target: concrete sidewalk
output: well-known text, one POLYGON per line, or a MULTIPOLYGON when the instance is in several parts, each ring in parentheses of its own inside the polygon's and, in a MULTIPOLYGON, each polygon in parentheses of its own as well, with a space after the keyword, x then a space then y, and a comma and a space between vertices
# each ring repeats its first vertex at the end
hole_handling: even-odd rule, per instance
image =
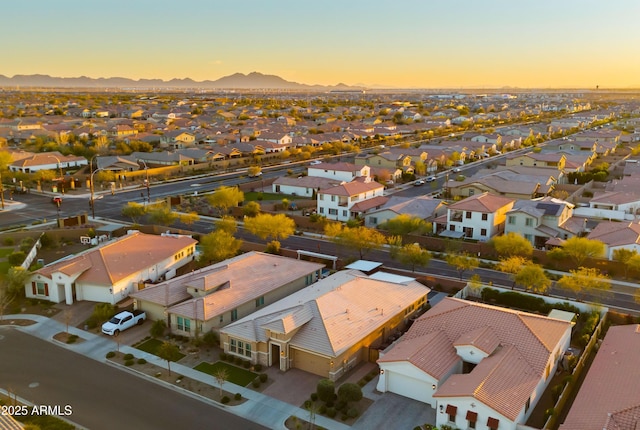
MULTIPOLYGON (((226 382, 224 387, 227 391, 240 393, 247 401, 239 406, 225 406, 197 394, 188 392, 183 389, 135 371, 135 374, 164 385, 170 388, 192 396, 232 413, 272 429, 286 429, 284 424, 287 418, 294 415, 304 420, 309 415, 308 411, 250 389, 226 382)), ((16 328, 43 340, 54 343, 69 350, 86 356, 100 362, 115 365, 106 359, 106 354, 111 351, 115 351, 118 347, 116 342, 108 338, 81 330, 75 327, 69 326, 69 333, 74 334, 83 339, 83 342, 75 344, 65 344, 54 340, 53 336, 66 330, 66 325, 55 320, 38 315, 5 315, 3 320, 21 319, 32 320, 37 322, 29 326, 16 326, 16 328)), ((213 386, 218 386, 214 377, 178 363, 172 363, 171 367, 173 371, 191 379, 198 380, 213 386)), ((138 358, 143 358, 149 362, 166 369, 166 362, 156 356, 126 345, 119 345, 119 351, 125 353, 132 353, 138 358)), ((334 430, 348 430, 349 426, 320 415, 316 415, 315 423, 327 429, 334 430)), ((123 370, 132 371, 124 367, 123 370)))

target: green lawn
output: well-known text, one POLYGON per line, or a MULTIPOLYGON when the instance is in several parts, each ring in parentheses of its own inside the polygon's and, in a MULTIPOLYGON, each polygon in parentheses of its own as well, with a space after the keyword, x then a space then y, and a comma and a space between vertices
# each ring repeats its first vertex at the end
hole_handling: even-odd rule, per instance
POLYGON ((2 277, 7 274, 10 267, 11 267, 10 263, 6 261, 2 261, 1 263, 0 261, 0 277, 2 277))
POLYGON ((6 257, 14 252, 14 247, 9 247, 11 248, 0 248, 0 258, 6 258, 6 257))
POLYGON ((213 364, 203 362, 197 365, 194 369, 208 374, 213 375, 221 368, 227 369, 228 377, 227 381, 237 385, 245 387, 255 379, 258 375, 258 374, 230 364, 220 361, 218 361, 213 364))
MULTIPOLYGON (((145 352, 155 355, 157 355, 157 351, 163 342, 157 339, 150 339, 136 346, 136 348, 145 352)), ((181 353, 179 358, 174 361, 178 361, 186 355, 181 353)))

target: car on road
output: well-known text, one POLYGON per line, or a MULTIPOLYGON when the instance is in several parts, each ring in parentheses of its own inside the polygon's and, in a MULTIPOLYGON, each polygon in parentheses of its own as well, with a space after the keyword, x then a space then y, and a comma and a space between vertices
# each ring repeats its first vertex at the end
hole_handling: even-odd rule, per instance
POLYGON ((421 186, 425 184, 425 181, 423 180, 417 180, 412 184, 415 186, 421 186))
POLYGON ((453 171, 455 173, 460 173, 462 170, 459 168, 454 168, 453 171))
POLYGON ((430 176, 426 178, 426 182, 432 182, 436 180, 436 176, 430 176))

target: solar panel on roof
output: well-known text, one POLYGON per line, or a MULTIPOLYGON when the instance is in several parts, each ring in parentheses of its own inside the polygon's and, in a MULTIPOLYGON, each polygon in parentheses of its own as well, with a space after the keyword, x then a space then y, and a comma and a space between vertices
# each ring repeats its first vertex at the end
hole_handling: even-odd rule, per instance
POLYGON ((548 203, 539 203, 535 206, 538 208, 544 211, 544 215, 553 215, 557 213, 560 205, 548 203))

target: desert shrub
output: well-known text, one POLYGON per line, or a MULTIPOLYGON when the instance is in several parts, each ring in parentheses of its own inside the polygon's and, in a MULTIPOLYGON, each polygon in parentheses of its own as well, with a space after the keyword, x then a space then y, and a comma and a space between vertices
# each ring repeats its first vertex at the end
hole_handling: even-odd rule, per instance
POLYGON ((137 360, 137 364, 142 365, 147 363, 147 360, 143 358, 141 358, 137 360))
POLYGON ((260 363, 254 365, 254 370, 257 372, 261 372, 263 368, 262 364, 258 364, 260 363))
POLYGON ((310 397, 313 402, 314 400, 314 402, 318 400, 318 396, 316 392, 312 393, 310 397))
POLYGON ((219 355, 220 360, 225 361, 227 360, 227 354, 223 352, 222 351, 219 355))
POLYGON ((318 409, 318 414, 319 412, 322 416, 323 415, 327 412, 327 406, 323 404, 318 409))
POLYGON ((252 386, 255 388, 259 388, 261 384, 260 380, 258 379, 256 379, 252 381, 252 386))
POLYGON ((132 359, 128 360, 126 360, 124 364, 126 366, 132 366, 134 364, 134 360, 132 359))
POLYGON ((313 403, 311 400, 305 400, 303 404, 303 408, 305 409, 309 409, 313 403))
POLYGON ((351 418, 356 418, 359 414, 358 410, 356 408, 352 407, 347 412, 348 417, 351 418))
POLYGON ((341 415, 341 419, 342 421, 346 421, 349 418, 347 414, 346 413, 342 413, 341 415))
POLYGON ((266 373, 262 373, 259 375, 259 379, 261 383, 267 382, 268 379, 268 375, 266 373))
POLYGON ((221 403, 226 404, 230 402, 230 398, 227 396, 223 396, 221 400, 221 403))
POLYGON ((107 303, 99 303, 95 305, 95 306, 91 316, 87 319, 86 323, 89 328, 95 328, 99 325, 111 318, 117 311, 117 306, 107 303))
POLYGON ((3 245, 6 246, 13 246, 15 242, 13 238, 9 237, 7 237, 3 239, 3 245))
POLYGON ((130 353, 126 353, 128 354, 125 354, 123 358, 125 359, 123 360, 129 360, 134 359, 134 355, 130 353))
POLYGON ((328 379, 322 379, 318 382, 316 391, 319 399, 325 402, 332 399, 335 393, 335 386, 333 381, 328 379))
POLYGON ((242 397, 241 393, 237 393, 234 395, 234 399, 237 401, 241 400, 242 398, 242 397))
POLYGON ((327 407, 326 414, 329 418, 333 418, 336 416, 337 412, 333 407, 327 407))
POLYGON ((247 360, 243 361, 243 366, 245 369, 249 369, 251 366, 251 362, 247 360))
POLYGON ((158 338, 163 336, 167 328, 166 323, 164 320, 156 320, 158 321, 154 321, 150 329, 150 335, 154 338, 158 338))
POLYGON ((7 260, 11 266, 17 266, 21 265, 24 261, 26 257, 26 256, 25 252, 21 251, 17 251, 10 254, 7 258, 7 260))
POLYGON ((106 356, 107 359, 112 358, 117 354, 113 351, 111 351, 107 353, 106 356))
POLYGON ((66 343, 69 344, 75 343, 77 341, 78 337, 78 336, 74 334, 69 336, 66 343))
POLYGON ((361 388, 357 384, 349 383, 344 383, 339 387, 338 392, 338 396, 339 400, 345 403, 359 401, 363 397, 361 388))
POLYGON ((346 401, 342 400, 338 400, 338 401, 335 406, 336 410, 341 411, 346 411, 347 405, 348 405, 346 401))
POLYGON ((217 333, 213 331, 208 331, 202 338, 202 339, 205 345, 210 346, 217 346, 219 343, 219 337, 217 333))

